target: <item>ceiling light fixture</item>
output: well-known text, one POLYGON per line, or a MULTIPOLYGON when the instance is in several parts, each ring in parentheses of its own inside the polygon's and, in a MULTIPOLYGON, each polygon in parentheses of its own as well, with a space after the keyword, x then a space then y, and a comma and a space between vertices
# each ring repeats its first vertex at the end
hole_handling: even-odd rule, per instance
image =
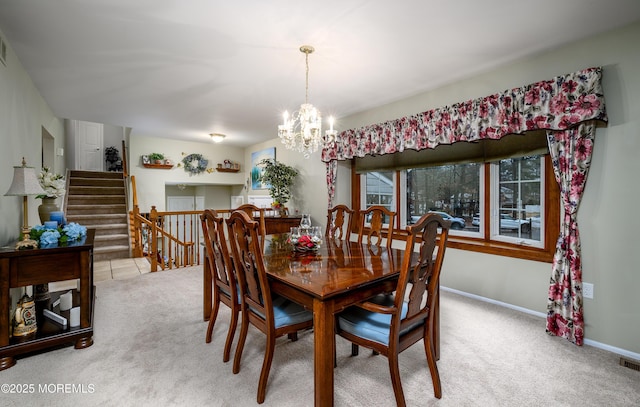
POLYGON ((210 135, 213 142, 218 143, 222 142, 224 140, 225 136, 224 134, 216 133, 211 133, 210 135))
POLYGON ((319 111, 312 105, 308 103, 308 88, 309 66, 308 60, 309 54, 314 52, 314 47, 307 45, 300 46, 300 51, 305 54, 306 70, 305 95, 305 103, 301 105, 299 110, 291 114, 291 118, 286 110, 283 115, 284 123, 278 126, 278 135, 282 142, 289 149, 296 150, 302 153, 305 158, 309 158, 310 154, 316 151, 323 142, 332 141, 338 132, 333 129, 333 118, 330 118, 330 128, 323 139, 321 129, 321 116, 319 111))

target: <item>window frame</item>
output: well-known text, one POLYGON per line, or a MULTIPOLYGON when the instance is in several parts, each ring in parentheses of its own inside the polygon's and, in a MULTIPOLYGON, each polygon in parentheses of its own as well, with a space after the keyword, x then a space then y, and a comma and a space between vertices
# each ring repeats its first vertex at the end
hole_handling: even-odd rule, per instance
MULTIPOLYGON (((491 166, 488 162, 483 169, 480 188, 484 189, 484 198, 480 206, 482 220, 480 225, 479 236, 467 236, 460 234, 449 234, 448 248, 457 249, 529 260, 552 263, 555 252, 555 245, 560 229, 560 192, 554 174, 550 156, 547 152, 543 157, 543 173, 540 178, 544 180, 541 214, 541 222, 544 222, 544 245, 541 247, 519 244, 507 241, 500 241, 491 238, 491 222, 485 221, 491 219, 492 201, 493 193, 492 189, 491 166)), ((352 207, 359 210, 361 206, 362 187, 360 174, 356 172, 355 160, 352 160, 351 172, 352 196, 352 207)), ((401 226, 401 220, 406 218, 406 212, 403 218, 402 214, 396 217, 393 235, 393 240, 406 240, 407 233, 401 226)), ((396 208, 402 208, 397 212, 402 212, 405 205, 400 188, 396 188, 395 202, 396 208)), ((391 170, 395 172, 396 185, 401 185, 401 169, 391 170)), ((353 233, 358 233, 355 224, 353 233)))
MULTIPOLYGON (((490 232, 491 230, 490 240, 501 242, 512 243, 518 245, 529 246, 539 248, 543 248, 546 243, 546 237, 544 233, 546 226, 541 220, 540 230, 540 240, 529 239, 523 236, 514 237, 500 234, 500 222, 501 212, 499 192, 501 186, 499 169, 501 160, 485 163, 490 166, 492 189, 493 194, 490 201, 492 217, 486 219, 491 219, 490 232)), ((546 188, 542 188, 540 194, 540 219, 544 219, 546 212, 543 203, 545 202, 546 188)), ((546 170, 544 160, 544 156, 541 156, 542 163, 541 164, 540 182, 546 186, 546 177, 545 179, 546 170)), ((532 180, 525 180, 519 179, 513 182, 520 186, 532 180)), ((514 209, 519 212, 523 210, 520 203, 514 209)), ((485 219, 481 218, 481 227, 485 219)))

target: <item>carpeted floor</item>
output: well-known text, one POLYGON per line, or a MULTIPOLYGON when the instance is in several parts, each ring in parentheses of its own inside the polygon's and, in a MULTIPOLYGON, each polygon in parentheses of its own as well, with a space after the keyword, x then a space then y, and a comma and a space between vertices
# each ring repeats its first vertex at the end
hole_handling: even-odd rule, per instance
MULTIPOLYGON (((0 384, 26 385, 27 394, 6 393, 4 385, 0 405, 7 406, 256 406, 256 392, 264 348, 264 335, 250 327, 240 373, 233 376, 230 363, 222 363, 222 353, 229 317, 228 309, 222 306, 212 343, 205 344, 206 322, 202 321, 202 268, 192 268, 145 274, 129 279, 97 282, 94 345, 81 351, 68 347, 19 359, 15 366, 0 373, 0 384)), ((435 400, 422 345, 417 343, 400 356, 402 381, 408 406, 640 406, 640 372, 619 366, 617 355, 588 346, 577 347, 562 339, 547 336, 543 319, 467 298, 443 291, 441 300, 442 338, 441 359, 438 363, 442 382, 443 398, 435 400)), ((350 344, 338 338, 335 377, 335 405, 340 406, 395 406, 386 358, 362 349, 358 357, 350 357, 350 344)), ((264 406, 313 406, 313 332, 307 330, 296 343, 278 339, 264 406)))

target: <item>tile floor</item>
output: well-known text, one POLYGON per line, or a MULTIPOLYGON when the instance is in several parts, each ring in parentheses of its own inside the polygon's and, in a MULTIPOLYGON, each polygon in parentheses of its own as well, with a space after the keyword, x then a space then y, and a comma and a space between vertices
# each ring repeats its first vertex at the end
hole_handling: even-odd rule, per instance
POLYGON ((113 279, 125 279, 139 276, 150 272, 150 264, 148 260, 144 258, 127 258, 123 259, 118 259, 94 262, 94 282, 96 282, 113 279))

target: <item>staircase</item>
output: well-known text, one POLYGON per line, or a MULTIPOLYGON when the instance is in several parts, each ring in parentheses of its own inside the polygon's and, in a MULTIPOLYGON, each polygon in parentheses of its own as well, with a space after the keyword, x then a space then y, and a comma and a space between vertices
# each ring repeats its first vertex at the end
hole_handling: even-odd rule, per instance
POLYGON ((118 259, 131 257, 130 250, 129 231, 125 185, 125 181, 121 172, 99 172, 75 170, 70 170, 68 177, 68 184, 65 211, 67 222, 75 222, 90 229, 96 229, 94 241, 94 261, 118 259))

